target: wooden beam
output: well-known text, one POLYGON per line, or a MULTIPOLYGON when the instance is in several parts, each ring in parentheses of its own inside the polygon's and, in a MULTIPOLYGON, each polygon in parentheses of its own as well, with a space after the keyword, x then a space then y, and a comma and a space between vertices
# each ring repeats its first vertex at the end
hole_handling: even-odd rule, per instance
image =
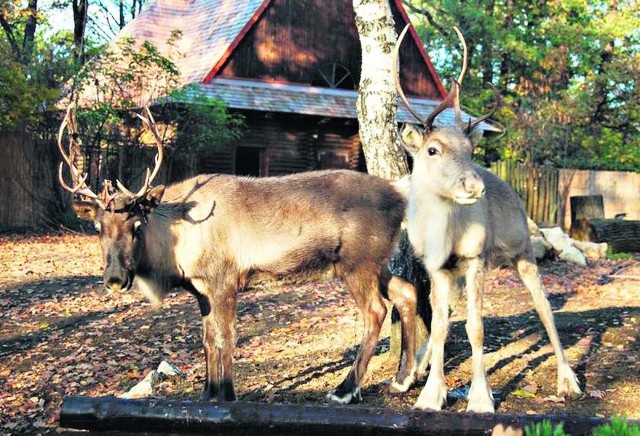
MULTIPOLYGON (((470 413, 402 411, 388 409, 341 406, 296 405, 237 402, 223 403, 196 402, 162 399, 149 399, 129 400, 112 397, 86 397, 72 396, 63 398, 60 415, 60 426, 67 429, 88 430, 95 432, 115 432, 119 434, 148 433, 204 433, 232 435, 288 435, 292 434, 321 435, 345 434, 350 435, 393 435, 412 434, 435 435, 446 434, 477 435, 490 433, 495 427, 522 429, 527 425, 548 419, 555 424, 563 421, 565 431, 569 434, 590 434, 592 428, 610 422, 605 419, 580 416, 562 415, 545 416, 537 415, 474 414, 470 413)), ((505 434, 524 434, 518 432, 505 434)))

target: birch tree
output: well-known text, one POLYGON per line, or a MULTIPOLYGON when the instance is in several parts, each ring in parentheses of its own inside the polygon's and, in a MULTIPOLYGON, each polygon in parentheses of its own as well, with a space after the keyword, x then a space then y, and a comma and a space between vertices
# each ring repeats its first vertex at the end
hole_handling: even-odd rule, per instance
MULTIPOLYGON (((406 156, 399 141, 397 125, 397 96, 393 74, 393 49, 397 40, 391 8, 388 0, 354 0, 355 21, 361 43, 362 59, 361 76, 356 108, 359 124, 359 133, 367 166, 369 173, 390 180, 398 179, 409 172, 406 156)), ((426 327, 430 321, 430 310, 427 297, 429 286, 427 275, 420 261, 414 257, 405 231, 402 231, 399 251, 390 262, 389 267, 392 273, 414 283, 418 288, 418 306, 419 320, 417 330, 418 345, 426 338, 426 327)), ((394 358, 399 357, 401 346, 400 328, 396 311, 394 309, 390 356, 394 358)))

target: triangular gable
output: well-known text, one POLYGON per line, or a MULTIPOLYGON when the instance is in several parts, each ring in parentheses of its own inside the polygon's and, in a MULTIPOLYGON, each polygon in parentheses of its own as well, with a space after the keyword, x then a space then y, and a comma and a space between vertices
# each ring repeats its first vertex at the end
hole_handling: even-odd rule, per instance
POLYGON ((439 76, 434 67, 418 35, 405 10, 401 0, 394 0, 393 4, 394 4, 403 20, 402 24, 396 22, 396 30, 404 28, 407 24, 410 24, 409 31, 409 35, 411 36, 411 40, 417 48, 428 70, 435 82, 441 94, 442 98, 446 97, 447 93, 441 81, 439 76))
MULTIPOLYGON (((256 25, 267 9, 274 6, 274 0, 156 0, 150 2, 142 12, 121 31, 117 38, 131 37, 138 43, 148 41, 158 48, 161 54, 171 58, 180 68, 182 85, 194 83, 206 83, 219 74, 236 49, 256 25), (176 32, 180 33, 173 46, 166 44, 176 32)), ((420 61, 413 55, 413 68, 422 72, 413 71, 413 75, 426 74, 436 88, 442 99, 446 92, 415 30, 411 24, 409 33, 411 37, 403 44, 403 52, 410 44, 419 53, 420 61)), ((392 0, 391 6, 396 24, 396 30, 401 30, 410 20, 400 0, 392 0)), ((435 94, 418 92, 417 95, 429 98, 437 98, 435 94)), ((402 73, 406 72, 407 62, 401 62, 402 73)), ((339 6, 351 8, 351 1, 345 1, 345 5, 339 6)), ((411 95, 411 87, 405 90, 411 95)))
MULTIPOLYGON (((215 60, 215 64, 202 83, 208 83, 215 78, 268 81, 289 84, 311 84, 314 70, 333 62, 351 72, 357 84, 360 73, 360 45, 354 21, 355 17, 351 2, 346 0, 320 1, 290 4, 283 0, 270 0, 263 3, 239 34, 222 57, 215 60), (295 70, 297 75, 288 74, 295 70)), ((411 25, 410 36, 402 46, 401 79, 408 95, 440 99, 445 96, 446 92, 415 30, 411 25)), ((410 20, 400 0, 395 0, 390 4, 397 31, 401 30, 410 20)))

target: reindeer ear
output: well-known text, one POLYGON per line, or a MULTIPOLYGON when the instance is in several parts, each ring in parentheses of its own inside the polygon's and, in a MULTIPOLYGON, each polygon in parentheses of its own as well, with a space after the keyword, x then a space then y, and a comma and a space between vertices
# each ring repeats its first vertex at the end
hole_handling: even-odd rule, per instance
POLYGON ((475 148, 482 138, 483 136, 483 130, 478 127, 474 127, 467 135, 473 147, 475 148))
POLYGON ((165 189, 165 185, 159 185, 150 189, 142 199, 141 198, 140 205, 148 212, 153 211, 160 203, 162 199, 165 189))
POLYGON ((74 201, 72 204, 72 208, 78 217, 84 220, 93 221, 96 219, 98 212, 99 205, 97 203, 89 201, 74 201))
POLYGON ((401 129, 401 140, 406 150, 410 152, 413 155, 417 153, 420 148, 422 144, 423 134, 416 126, 409 124, 405 124, 401 129))

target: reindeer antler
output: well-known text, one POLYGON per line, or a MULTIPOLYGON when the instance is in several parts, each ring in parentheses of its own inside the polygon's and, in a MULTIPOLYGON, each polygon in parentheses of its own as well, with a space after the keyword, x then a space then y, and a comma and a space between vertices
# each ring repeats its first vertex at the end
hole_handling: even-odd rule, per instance
POLYGON ((146 113, 146 117, 139 114, 136 114, 145 124, 149 128, 153 135, 156 143, 157 153, 154 159, 155 165, 153 171, 151 171, 147 168, 144 185, 142 187, 138 192, 134 194, 129 190, 117 179, 116 183, 119 189, 124 193, 134 199, 142 198, 151 188, 151 183, 157 175, 160 169, 163 158, 163 149, 162 138, 158 130, 154 119, 148 107, 146 105, 144 109, 146 113))
POLYGON ((398 67, 399 63, 399 50, 402 42, 411 24, 407 24, 401 33, 394 48, 393 61, 393 72, 397 91, 408 111, 428 130, 432 130, 434 122, 437 116, 453 103, 457 110, 456 114, 459 118, 459 96, 458 88, 463 79, 466 72, 467 62, 467 51, 466 44, 459 30, 455 26, 454 29, 462 41, 464 56, 463 63, 463 67, 457 82, 454 81, 451 89, 445 98, 432 112, 428 117, 423 120, 417 111, 411 105, 405 95, 400 84, 398 67))
POLYGON ((75 160, 80 152, 80 146, 76 140, 77 132, 77 125, 75 115, 75 105, 71 104, 67 109, 65 116, 62 122, 58 133, 57 144, 60 152, 64 161, 60 163, 58 174, 59 181, 62 187, 73 194, 87 197, 97 202, 100 207, 105 208, 108 203, 114 197, 110 197, 108 193, 101 198, 91 190, 86 183, 88 176, 86 172, 83 176, 75 165, 75 160), (74 186, 70 187, 64 180, 63 173, 63 168, 65 161, 71 173, 72 182, 74 186), (67 153, 62 143, 65 127, 68 131, 69 141, 69 152, 67 153))
POLYGON ((482 122, 488 119, 495 114, 499 106, 499 94, 495 86, 491 83, 487 83, 492 89, 494 93, 494 105, 490 111, 486 114, 480 117, 475 119, 476 120, 469 119, 468 125, 465 130, 465 133, 469 133, 478 125, 482 122))

